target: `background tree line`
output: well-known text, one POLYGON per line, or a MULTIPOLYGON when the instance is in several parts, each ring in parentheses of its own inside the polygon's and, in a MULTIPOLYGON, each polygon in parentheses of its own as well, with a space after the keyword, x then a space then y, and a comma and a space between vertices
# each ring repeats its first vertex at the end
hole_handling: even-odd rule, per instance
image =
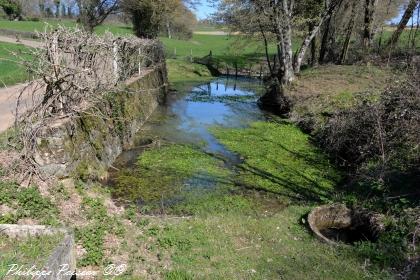
MULTIPOLYGON (((281 111, 285 111, 284 86, 294 81, 296 77, 300 73, 303 63, 312 66, 317 64, 332 63, 341 64, 364 59, 374 52, 378 54, 393 48, 415 12, 419 10, 419 0, 365 0, 361 1, 351 0, 223 0, 217 1, 219 8, 215 20, 220 23, 227 25, 233 30, 263 42, 265 46, 266 60, 270 74, 266 79, 270 82, 270 89, 265 97, 261 99, 263 104, 277 108, 281 111), (384 41, 383 31, 389 26, 389 21, 397 16, 402 8, 404 13, 400 22, 390 38, 384 41), (275 45, 277 50, 276 55, 270 56, 268 50, 270 45, 275 45), (293 44, 297 44, 298 48, 293 51, 293 44), (350 57, 349 49, 353 50, 350 57)), ((411 42, 414 48, 418 26, 418 21, 411 42)))
POLYGON ((192 35, 192 30, 197 21, 195 16, 190 9, 197 3, 193 0, 181 1, 183 0, 40 0, 36 1, 24 0, 0 0, 0 5, 9 20, 38 20, 41 18, 75 18, 87 31, 92 32, 96 26, 100 25, 107 19, 112 17, 116 20, 120 21, 124 21, 128 18, 133 25, 134 32, 138 37, 152 38, 162 35, 172 38, 189 39, 192 35))

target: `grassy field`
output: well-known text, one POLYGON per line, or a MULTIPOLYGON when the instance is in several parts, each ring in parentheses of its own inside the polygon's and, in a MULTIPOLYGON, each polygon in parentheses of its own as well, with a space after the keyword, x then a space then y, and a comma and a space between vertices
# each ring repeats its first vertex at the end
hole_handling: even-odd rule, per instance
MULTIPOLYGON (((165 46, 167 54, 171 57, 184 57, 191 56, 191 52, 194 57, 200 57, 208 55, 211 50, 214 55, 222 58, 240 56, 261 56, 263 50, 261 44, 251 43, 247 40, 240 40, 240 36, 219 36, 195 34, 192 39, 187 41, 160 37, 165 46)), ((28 32, 43 31, 47 25, 53 28, 59 25, 67 27, 73 27, 77 26, 76 21, 64 20, 49 20, 36 22, 26 21, 15 22, 13 21, 0 20, 0 29, 4 29, 22 31, 28 32)), ((126 35, 133 34, 132 30, 130 26, 107 24, 99 26, 95 30, 97 34, 103 34, 106 30, 116 35, 126 35)))
MULTIPOLYGON (((30 78, 30 76, 25 72, 24 67, 19 65, 16 61, 17 61, 15 57, 10 52, 20 53, 24 52, 28 49, 25 46, 0 42, 0 88, 5 86, 12 85, 17 83, 22 82, 30 78)), ((27 55, 23 55, 23 57, 27 57, 27 55)))

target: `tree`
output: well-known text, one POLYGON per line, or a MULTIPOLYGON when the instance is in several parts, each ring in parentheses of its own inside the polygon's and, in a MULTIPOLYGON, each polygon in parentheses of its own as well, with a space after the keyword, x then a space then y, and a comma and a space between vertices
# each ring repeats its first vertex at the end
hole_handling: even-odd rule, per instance
POLYGON ((76 0, 79 10, 79 16, 78 21, 82 24, 86 31, 92 33, 95 27, 103 23, 104 20, 112 13, 116 12, 119 7, 119 0, 76 0))
POLYGON ((184 2, 180 0, 168 0, 163 4, 164 10, 163 8, 162 18, 163 20, 161 25, 166 31, 166 35, 171 39, 174 35, 180 38, 186 38, 188 39, 192 37, 192 29, 196 22, 196 18, 194 14, 189 10, 184 2))
POLYGON ((372 42, 373 36, 373 24, 375 13, 376 8, 378 3, 378 0, 365 0, 364 3, 364 23, 362 35, 362 42, 363 46, 365 49, 370 48, 372 42))
POLYGON ((350 16, 345 32, 345 37, 342 49, 338 63, 342 65, 347 58, 347 55, 349 50, 351 37, 353 32, 356 19, 357 15, 357 11, 358 1, 354 1, 351 5, 351 12, 350 16))
POLYGON ((135 35, 141 38, 154 38, 158 36, 159 32, 159 28, 161 20, 160 16, 161 16, 158 12, 161 7, 158 6, 155 1, 151 0, 123 0, 121 5, 123 10, 126 14, 130 15, 133 23, 133 28, 135 35))
POLYGON ((270 69, 271 77, 269 77, 270 83, 268 92, 260 101, 271 106, 278 106, 282 107, 285 101, 283 93, 284 86, 295 79, 295 75, 299 73, 305 54, 315 37, 318 33, 322 24, 331 17, 334 12, 343 0, 333 0, 329 1, 328 5, 324 6, 322 2, 317 0, 307 1, 302 0, 298 1, 288 0, 249 0, 245 1, 235 0, 224 0, 219 7, 219 13, 216 19, 228 24, 232 29, 237 30, 254 37, 257 32, 262 36, 266 51, 266 58, 270 69), (292 34, 303 30, 301 26, 306 26, 310 22, 311 26, 310 30, 302 34, 303 40, 298 50, 293 55, 292 42, 292 34), (277 51, 276 57, 273 60, 268 54, 268 44, 271 42, 275 43, 277 51))
POLYGON ((393 46, 398 40, 401 34, 405 28, 409 20, 413 15, 414 11, 419 3, 420 1, 418 0, 410 0, 397 28, 392 35, 390 39, 387 44, 389 48, 389 46, 393 46))
POLYGON ((0 6, 4 11, 9 18, 11 20, 22 17, 21 16, 22 10, 22 8, 19 2, 15 0, 0 0, 0 6))
POLYGON ((136 36, 146 38, 154 38, 158 36, 160 32, 164 30, 167 36, 171 39, 173 35, 181 35, 178 37, 188 37, 192 35, 192 27, 196 21, 195 17, 192 12, 188 9, 186 5, 193 5, 196 1, 190 1, 186 2, 179 0, 122 0, 122 8, 125 13, 129 14, 132 20, 134 32, 135 32, 136 36))
POLYGON ((55 8, 56 6, 56 12, 55 10, 56 14, 57 19, 60 15, 60 6, 61 0, 54 0, 55 8))

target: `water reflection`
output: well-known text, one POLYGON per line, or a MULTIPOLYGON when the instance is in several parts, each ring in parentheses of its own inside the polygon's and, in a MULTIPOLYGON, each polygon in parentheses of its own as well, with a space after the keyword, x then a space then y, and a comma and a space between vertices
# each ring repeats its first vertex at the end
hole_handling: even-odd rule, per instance
POLYGON ((207 152, 218 154, 231 160, 235 160, 236 156, 226 149, 217 140, 209 131, 210 128, 217 125, 227 127, 245 127, 251 122, 264 119, 264 114, 258 107, 256 102, 259 95, 263 90, 258 80, 246 78, 240 78, 236 80, 228 77, 222 77, 208 83, 192 87, 192 89, 184 93, 178 93, 174 96, 169 96, 167 104, 158 108, 151 120, 139 133, 139 139, 142 139, 133 148, 126 151, 120 156, 116 163, 117 167, 126 167, 134 162, 143 149, 139 146, 144 145, 144 137, 153 138, 157 138, 168 142, 193 144, 201 146, 207 152))

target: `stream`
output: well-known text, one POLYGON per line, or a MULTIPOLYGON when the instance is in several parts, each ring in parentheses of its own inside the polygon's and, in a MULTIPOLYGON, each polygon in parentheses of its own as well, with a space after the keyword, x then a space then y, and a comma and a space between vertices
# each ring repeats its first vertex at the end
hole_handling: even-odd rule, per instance
MULTIPOLYGON (((183 90, 168 94, 166 104, 159 106, 143 128, 139 131, 134 140, 134 144, 120 155, 114 163, 114 168, 109 170, 110 176, 109 184, 112 188, 116 178, 121 174, 121 170, 134 170, 139 156, 146 150, 160 145, 160 143, 187 144, 198 146, 205 152, 224 159, 225 168, 231 169, 241 161, 240 157, 227 149, 213 136, 209 129, 215 126, 219 126, 231 128, 239 128, 248 126, 251 122, 268 119, 269 115, 258 108, 257 101, 263 91, 263 87, 260 81, 256 79, 241 77, 235 78, 224 76, 202 84, 185 86, 183 90)), ((190 189, 204 186, 202 182, 198 182, 193 179, 186 182, 190 189)))

